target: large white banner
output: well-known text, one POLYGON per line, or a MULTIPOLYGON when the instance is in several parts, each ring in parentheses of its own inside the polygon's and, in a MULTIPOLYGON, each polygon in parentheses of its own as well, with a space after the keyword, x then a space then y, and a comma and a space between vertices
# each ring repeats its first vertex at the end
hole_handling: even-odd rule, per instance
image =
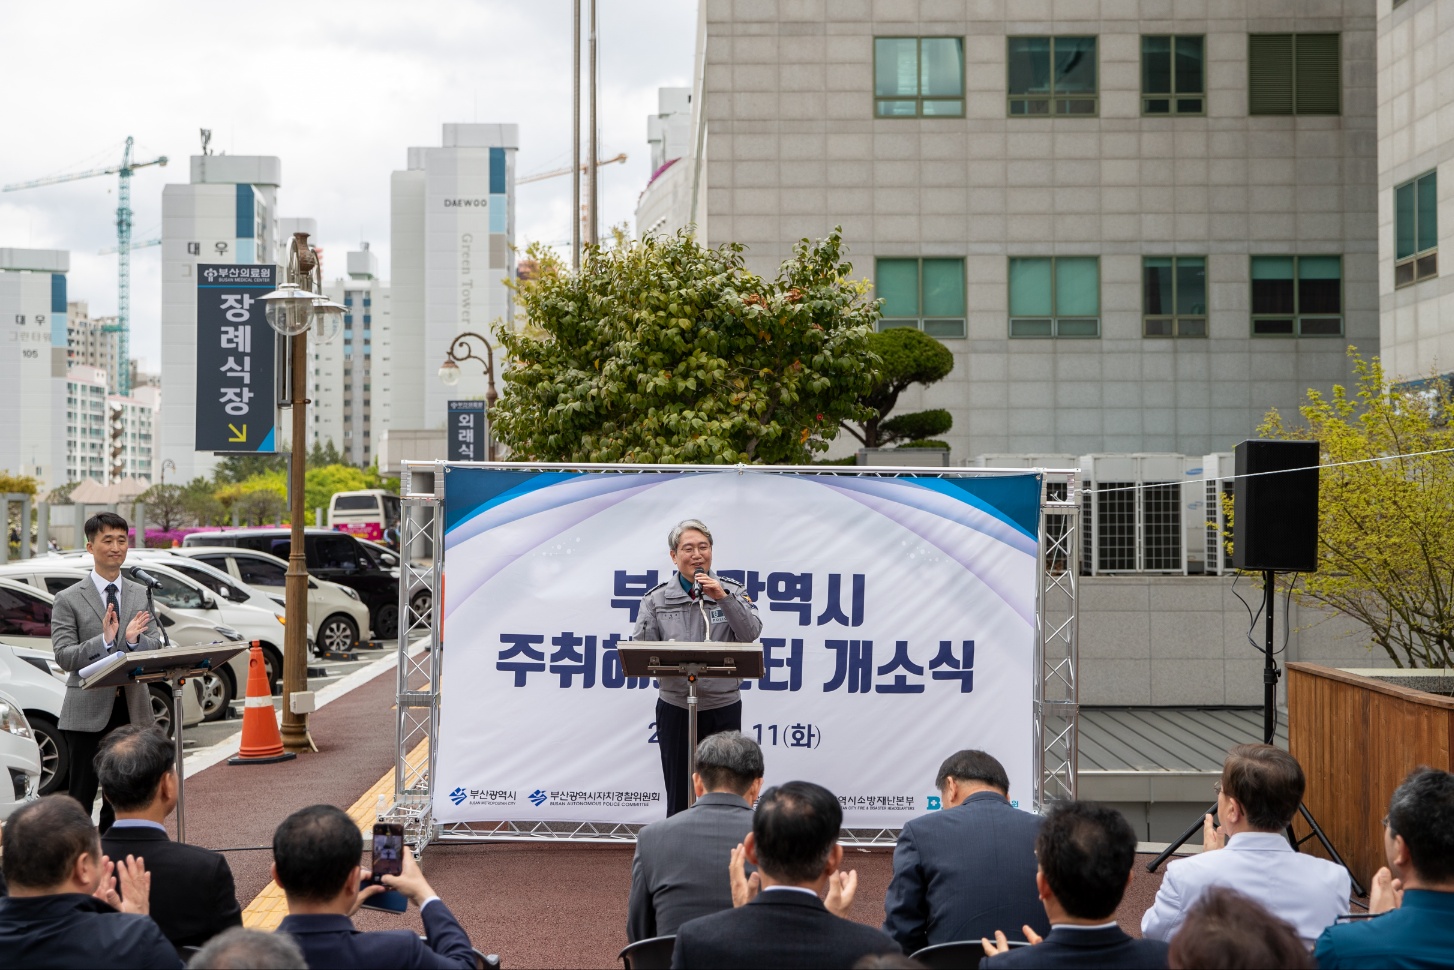
POLYGON ((819 782, 841 798, 847 827, 894 827, 939 805, 934 776, 943 758, 963 748, 985 749, 1006 765, 1013 801, 1028 809, 1032 795, 1036 552, 1040 486, 1038 475, 882 477, 727 469, 686 472, 586 473, 447 466, 445 488, 446 542, 441 716, 433 817, 439 821, 562 821, 647 823, 665 816, 664 785, 655 734, 653 681, 623 676, 614 645, 630 638, 643 592, 672 577, 666 535, 682 518, 701 518, 714 532, 714 571, 743 581, 762 618, 768 675, 743 684, 743 731, 763 745, 767 786, 797 779, 819 782))

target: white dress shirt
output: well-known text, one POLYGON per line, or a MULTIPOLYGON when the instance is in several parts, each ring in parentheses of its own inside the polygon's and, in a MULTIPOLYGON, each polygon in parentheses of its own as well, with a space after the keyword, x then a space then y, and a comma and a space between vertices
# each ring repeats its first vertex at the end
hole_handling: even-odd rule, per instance
MULTIPOLYGON (((94 568, 90 573, 90 577, 100 599, 103 617, 108 606, 106 589, 108 585, 115 585, 118 608, 118 620, 120 620, 119 610, 122 591, 122 579, 119 575, 115 581, 105 579, 94 568)), ((103 632, 103 647, 109 654, 114 648, 114 644, 105 640, 103 632)), ((128 649, 135 649, 139 641, 131 641, 127 643, 128 649)), ((119 628, 118 632, 124 634, 124 628, 119 628)))
POLYGON ((1142 917, 1143 936, 1168 942, 1175 935, 1191 906, 1212 886, 1225 886, 1252 898, 1278 917, 1293 925, 1305 943, 1310 944, 1339 917, 1348 913, 1351 882, 1347 870, 1329 861, 1295 851, 1281 833, 1243 832, 1231 837, 1224 848, 1170 862, 1151 908, 1142 917))

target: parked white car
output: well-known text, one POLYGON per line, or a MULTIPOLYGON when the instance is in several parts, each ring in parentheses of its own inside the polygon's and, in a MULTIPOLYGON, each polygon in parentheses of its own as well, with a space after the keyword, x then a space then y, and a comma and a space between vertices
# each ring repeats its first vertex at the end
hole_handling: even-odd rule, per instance
MULTIPOLYGON (((53 605, 53 596, 44 584, 37 585, 14 571, 0 571, 0 641, 51 652, 51 613, 53 605)), ((65 566, 57 566, 68 578, 67 585, 75 581, 65 566)), ((51 560, 58 563, 62 560, 51 560)))
POLYGON ((0 768, 4 769, 3 784, 0 784, 0 819, 8 818, 15 809, 38 797, 41 770, 40 753, 32 728, 19 703, 5 692, 0 692, 0 768))
MULTIPOLYGON (((123 565, 123 572, 130 578, 129 571, 139 565, 162 583, 162 588, 155 591, 155 605, 171 607, 175 620, 187 615, 202 624, 209 641, 216 638, 216 627, 224 626, 236 629, 244 640, 261 640, 271 684, 281 677, 283 632, 281 611, 222 599, 186 575, 148 559, 123 565)), ((34 588, 37 596, 40 589, 63 589, 88 577, 92 564, 90 554, 76 556, 38 558, 0 565, 0 584, 6 580, 21 580, 34 588)), ((241 655, 232 659, 225 667, 203 679, 204 713, 207 720, 225 719, 232 698, 245 695, 248 659, 241 655)), ((5 589, 0 585, 0 606, 4 603, 5 589)), ((0 640, 11 639, 0 627, 0 640)), ((45 649, 50 649, 48 629, 45 649)))
MULTIPOLYGON (((354 589, 329 581, 310 577, 308 601, 309 623, 315 633, 315 645, 324 650, 347 650, 372 636, 368 609, 354 589)), ((172 555, 201 563, 224 572, 250 587, 263 591, 279 605, 283 604, 287 562, 269 554, 230 546, 192 546, 169 550, 172 555)))

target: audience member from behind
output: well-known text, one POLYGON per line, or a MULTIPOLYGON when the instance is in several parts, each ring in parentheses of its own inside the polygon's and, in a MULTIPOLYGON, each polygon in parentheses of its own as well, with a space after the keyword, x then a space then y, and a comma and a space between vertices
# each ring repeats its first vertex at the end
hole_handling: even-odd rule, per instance
POLYGON ((823 786, 797 780, 765 791, 759 800, 744 848, 748 860, 757 866, 762 890, 743 906, 688 921, 678 928, 672 963, 673 968, 849 968, 866 954, 900 952, 895 942, 877 930, 830 913, 819 897, 838 869, 844 850, 837 843, 843 815, 837 798, 823 786))
POLYGON ((1393 794, 1384 824, 1384 851, 1389 866, 1380 869, 1373 879, 1369 908, 1378 917, 1329 928, 1318 939, 1315 951, 1318 966, 1326 968, 1363 967, 1418 968, 1454 965, 1454 773, 1422 767, 1409 775, 1393 794))
POLYGON ((996 942, 981 940, 987 957, 981 967, 1108 968, 1164 968, 1167 963, 1167 944, 1162 941, 1132 938, 1119 928, 1114 915, 1131 880, 1137 844, 1135 833, 1120 811, 1092 802, 1062 802, 1052 808, 1038 834, 1034 849, 1040 865, 1033 879, 1051 928, 1043 940, 1029 925, 1022 928, 1031 946, 1009 949, 1004 931, 996 931, 996 942))
POLYGON ((52 795, 17 809, 5 825, 0 850, 10 895, 0 901, 0 960, 4 965, 29 968, 116 967, 181 967, 177 952, 147 914, 151 878, 140 860, 127 859, 115 866, 102 854, 96 827, 78 802, 66 795, 52 795), (116 894, 118 879, 125 889, 125 901, 116 894))
POLYGON ((370 885, 360 891, 362 839, 358 826, 346 813, 331 805, 315 805, 291 814, 274 832, 272 877, 285 893, 289 913, 277 930, 293 936, 311 967, 350 968, 475 968, 475 954, 463 929, 423 876, 406 848, 402 876, 382 875, 384 886, 370 885), (418 907, 428 939, 424 939, 407 929, 365 932, 356 931, 351 919, 365 899, 384 891, 385 886, 400 892, 418 907))
POLYGON ((1211 815, 1205 817, 1203 853, 1169 863, 1153 904, 1142 917, 1142 934, 1153 939, 1170 940, 1177 932, 1187 912, 1207 889, 1221 885, 1242 892, 1294 926, 1308 946, 1349 907, 1350 875, 1341 865, 1295 851, 1284 835, 1303 798, 1306 780, 1297 761, 1287 752, 1266 744, 1243 744, 1230 749, 1218 787, 1217 828, 1211 815))
POLYGON ((1175 970, 1258 970, 1264 968, 1283 970, 1303 970, 1314 967, 1313 959, 1292 925, 1272 915, 1259 903, 1232 889, 1216 886, 1207 890, 1191 908, 1171 944, 1168 956, 1169 966, 1175 970))
POLYGON ((164 822, 177 806, 179 782, 174 763, 174 745, 156 728, 130 725, 118 728, 102 740, 95 766, 102 792, 115 810, 116 820, 102 838, 102 849, 110 858, 119 859, 132 855, 143 859, 153 878, 149 913, 175 947, 198 946, 227 929, 241 925, 241 913, 229 864, 221 853, 169 839, 164 822))
POLYGON ((1050 928, 1036 892, 1034 844, 1042 819, 1010 806, 1008 774, 998 760, 983 751, 962 750, 943 761, 936 779, 943 809, 911 820, 903 827, 894 854, 894 874, 886 895, 884 928, 909 954, 929 945, 984 938, 1000 928, 1018 934, 1024 924, 1043 936, 1050 928))
POLYGON ((676 933, 678 926, 691 919, 730 908, 734 905, 726 871, 734 849, 752 829, 753 805, 760 791, 764 772, 763 755, 758 743, 734 730, 710 735, 698 744, 693 782, 697 798, 694 807, 643 828, 638 835, 632 870, 627 933, 629 942, 676 933))
POLYGON ((198 951, 187 964, 188 970, 309 970, 301 950, 292 938, 282 933, 272 933, 236 927, 215 937, 198 951))

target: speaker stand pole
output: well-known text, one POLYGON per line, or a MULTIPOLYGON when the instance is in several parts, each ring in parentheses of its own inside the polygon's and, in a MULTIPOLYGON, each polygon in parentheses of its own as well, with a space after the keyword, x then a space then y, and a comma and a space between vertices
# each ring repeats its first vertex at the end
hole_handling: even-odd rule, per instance
MULTIPOLYGON (((1275 660, 1274 643, 1275 570, 1267 569, 1263 571, 1264 587, 1264 610, 1266 615, 1264 648, 1264 744, 1275 744, 1276 728, 1276 694, 1280 671, 1275 660)), ((1316 837, 1333 861, 1348 871, 1354 893, 1361 897, 1368 894, 1334 847, 1305 804, 1299 802, 1298 811, 1311 829, 1311 834, 1299 840, 1289 824, 1286 835, 1295 852, 1307 840, 1316 837)), ((1146 865, 1147 872, 1154 872, 1204 827, 1205 814, 1215 814, 1217 807, 1215 802, 1208 811, 1178 838, 1146 865)))

